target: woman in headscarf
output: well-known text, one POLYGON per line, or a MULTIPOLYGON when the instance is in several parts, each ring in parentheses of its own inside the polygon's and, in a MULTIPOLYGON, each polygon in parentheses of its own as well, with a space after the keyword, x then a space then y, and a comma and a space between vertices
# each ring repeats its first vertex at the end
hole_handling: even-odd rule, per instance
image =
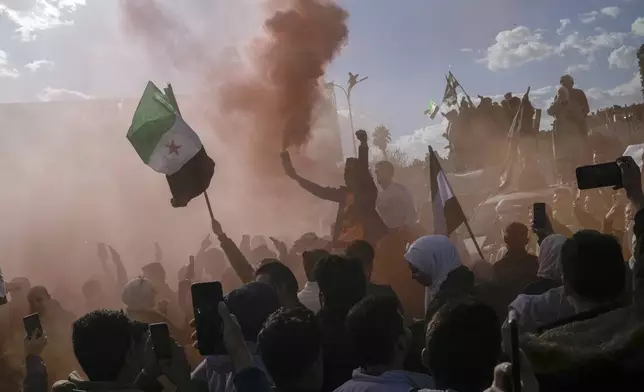
POLYGON ((539 267, 537 274, 537 280, 531 283, 524 289, 523 294, 532 295, 540 295, 551 289, 558 287, 562 285, 561 259, 561 250, 567 237, 562 235, 553 234, 544 239, 540 246, 538 260, 539 267))
POLYGON ((498 301, 496 290, 492 290, 492 285, 476 285, 473 272, 462 264, 457 249, 447 237, 438 235, 429 235, 416 240, 410 247, 405 255, 405 259, 409 263, 413 278, 419 283, 425 286, 431 298, 426 310, 425 320, 430 320, 439 308, 449 300, 467 296, 474 296, 487 303, 494 308, 501 311, 501 315, 506 313, 498 301))
POLYGON ((432 297, 426 308, 424 321, 411 326, 413 343, 406 365, 410 371, 419 371, 423 369, 417 361, 424 346, 425 328, 427 324, 443 305, 452 300, 456 300, 468 297, 473 297, 489 305, 495 309, 500 319, 505 319, 507 309, 504 305, 502 292, 493 284, 476 284, 474 274, 469 268, 462 264, 457 248, 447 237, 438 235, 429 235, 418 239, 410 246, 405 255, 405 259, 409 264, 413 279, 425 287, 427 294, 432 297))

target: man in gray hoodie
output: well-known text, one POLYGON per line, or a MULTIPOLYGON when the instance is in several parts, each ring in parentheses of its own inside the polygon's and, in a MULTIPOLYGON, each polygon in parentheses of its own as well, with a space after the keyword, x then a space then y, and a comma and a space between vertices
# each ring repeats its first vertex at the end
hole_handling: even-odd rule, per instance
POLYGON ((338 388, 335 392, 362 392, 367 390, 371 392, 390 391, 408 392, 413 389, 434 388, 434 380, 427 375, 405 371, 403 365, 410 345, 411 333, 405 326, 403 316, 399 310, 399 305, 396 297, 384 296, 369 296, 364 299, 354 306, 347 316, 346 325, 347 333, 354 344, 360 367, 354 371, 351 379, 338 388))

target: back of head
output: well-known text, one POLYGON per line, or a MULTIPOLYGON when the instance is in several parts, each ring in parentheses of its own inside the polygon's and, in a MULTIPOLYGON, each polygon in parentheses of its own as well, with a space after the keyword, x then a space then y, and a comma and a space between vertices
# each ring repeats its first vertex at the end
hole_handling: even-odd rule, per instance
POLYGON ((449 302, 438 311, 427 326, 426 348, 423 354, 423 361, 435 378, 438 389, 449 389, 465 391, 486 389, 491 383, 494 369, 500 357, 501 340, 500 323, 495 311, 490 306, 468 299, 461 301, 449 302))
POLYGON ((319 250, 305 251, 302 255, 304 268, 307 279, 310 282, 316 282, 315 273, 315 269, 318 262, 322 259, 329 256, 331 254, 327 251, 322 249, 317 249, 319 250))
POLYGON ((142 267, 143 276, 155 283, 160 283, 165 282, 166 278, 166 272, 161 262, 151 262, 142 267))
POLYGON ((365 298, 353 307, 346 318, 346 329, 349 337, 353 341, 359 363, 361 367, 391 364, 394 358, 395 347, 400 337, 405 335, 405 330, 403 318, 399 311, 397 299, 392 296, 370 296, 365 298))
POLYGON ((47 299, 51 298, 51 297, 47 289, 43 286, 34 286, 29 290, 28 295, 28 300, 31 302, 39 298, 43 298, 47 299))
POLYGON ((132 343, 141 340, 145 336, 143 332, 147 329, 144 324, 133 322, 121 311, 102 310, 92 311, 79 319, 73 324, 72 341, 75 355, 83 370, 87 375, 90 381, 116 381, 125 366, 127 354, 132 348, 132 343))
POLYGON ((504 239, 509 248, 514 250, 519 249, 525 249, 525 247, 529 241, 529 232, 528 228, 524 224, 517 222, 513 222, 508 225, 505 230, 505 237, 504 239))
POLYGON ((129 310, 147 311, 151 310, 155 307, 155 303, 157 292, 153 284, 147 279, 142 277, 138 277, 127 283, 123 289, 121 297, 123 303, 127 306, 129 310))
POLYGON ((231 313, 235 315, 238 321, 246 341, 255 342, 265 320, 281 306, 276 291, 269 285, 262 282, 251 282, 228 293, 225 298, 225 302, 231 313))
POLYGON ((277 291, 284 290, 288 296, 296 297, 298 292, 298 282, 291 270, 285 265, 278 260, 272 260, 268 262, 263 262, 261 266, 256 270, 255 275, 257 277, 264 275, 267 279, 263 281, 269 284, 277 291))
POLYGON ((372 270, 375 254, 374 248, 366 241, 362 240, 356 240, 351 243, 347 248, 345 252, 346 256, 349 258, 357 260, 362 264, 364 270, 368 272, 372 270))
POLYGON ((342 257, 341 256, 331 255, 319 261, 315 270, 315 274, 322 297, 324 303, 322 307, 339 307, 348 310, 365 296, 366 288, 366 279, 363 268, 359 261, 342 257))
MULTIPOLYGON (((313 368, 320 358, 322 340, 320 327, 314 314, 306 309, 297 308, 290 310, 281 309, 270 316, 266 321, 258 337, 258 347, 265 365, 277 387, 283 387, 301 381, 313 368)), ((319 382, 321 384, 321 374, 319 382)))
POLYGON ((598 303, 616 300, 623 293, 625 286, 625 266, 620 245, 615 237, 592 230, 583 230, 578 232, 565 242, 561 251, 561 258, 564 286, 578 296, 583 299, 598 303))

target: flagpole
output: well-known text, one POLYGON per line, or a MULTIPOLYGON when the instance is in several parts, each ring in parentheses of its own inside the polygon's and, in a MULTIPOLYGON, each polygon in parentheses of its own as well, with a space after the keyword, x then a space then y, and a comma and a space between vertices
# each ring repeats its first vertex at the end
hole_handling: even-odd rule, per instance
POLYGON ((209 197, 207 191, 204 191, 204 195, 206 202, 209 214, 211 218, 211 221, 215 221, 215 220, 209 197))
MULTIPOLYGON (((476 248, 479 255, 483 261, 486 261, 481 249, 476 239, 470 226, 467 218, 463 212, 463 217, 465 218, 464 223, 471 238, 476 248)), ((456 195, 453 190, 449 181, 445 173, 445 181, 450 191, 450 193, 456 197, 456 195)), ((437 155, 436 154, 430 144, 428 147, 430 155, 431 154, 437 155)), ((439 165, 439 170, 444 172, 440 163, 437 158, 436 160, 439 165)), ((431 163, 431 158, 430 161, 431 163)))

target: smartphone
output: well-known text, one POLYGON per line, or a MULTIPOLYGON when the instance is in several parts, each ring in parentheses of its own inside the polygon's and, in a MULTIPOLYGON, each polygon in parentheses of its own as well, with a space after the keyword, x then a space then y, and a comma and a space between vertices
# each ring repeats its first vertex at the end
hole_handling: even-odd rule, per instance
POLYGON ((223 290, 220 282, 206 282, 204 283, 196 283, 191 286, 192 301, 195 319, 195 324, 198 343, 198 349, 202 356, 227 353, 223 343, 223 328, 222 321, 218 312, 218 305, 223 299, 223 290))
POLYGON ((583 166, 576 169, 576 174, 578 189, 591 189, 605 187, 613 187, 617 189, 623 188, 621 172, 616 162, 609 162, 596 165, 583 166))
POLYGON ((533 203, 533 227, 536 229, 545 229, 547 222, 546 207, 545 203, 533 203))
POLYGON ((36 337, 42 336, 43 331, 39 315, 36 313, 34 313, 24 317, 23 320, 25 331, 28 338, 32 338, 37 330, 40 331, 36 337))
POLYGON ((152 340, 153 345, 155 354, 158 360, 167 359, 172 359, 172 339, 171 341, 168 325, 165 323, 155 323, 149 325, 150 336, 152 340))
POLYGON ((512 379, 512 392, 521 392, 521 364, 519 340, 518 325, 517 326, 518 316, 516 310, 510 310, 508 317, 508 323, 510 328, 511 348, 512 379))

